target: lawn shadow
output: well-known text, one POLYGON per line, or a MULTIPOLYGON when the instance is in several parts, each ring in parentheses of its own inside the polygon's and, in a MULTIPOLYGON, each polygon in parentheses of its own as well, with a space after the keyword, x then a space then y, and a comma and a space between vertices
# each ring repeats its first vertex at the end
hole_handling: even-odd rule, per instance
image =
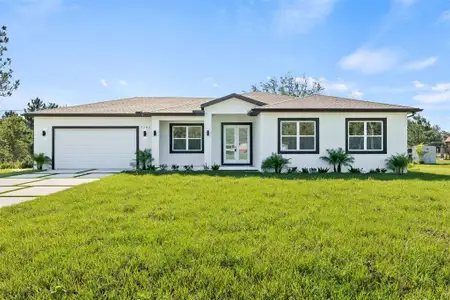
POLYGON ((176 171, 126 171, 122 173, 139 176, 147 175, 160 176, 168 176, 176 174, 183 176, 202 176, 225 177, 246 178, 250 177, 269 178, 274 178, 284 180, 314 180, 329 179, 358 180, 377 180, 381 181, 404 180, 444 181, 450 181, 450 175, 434 174, 415 171, 411 171, 406 174, 401 175, 389 173, 383 174, 365 174, 343 173, 315 173, 311 174, 297 173, 286 173, 280 174, 270 173, 266 173, 255 171, 176 171))

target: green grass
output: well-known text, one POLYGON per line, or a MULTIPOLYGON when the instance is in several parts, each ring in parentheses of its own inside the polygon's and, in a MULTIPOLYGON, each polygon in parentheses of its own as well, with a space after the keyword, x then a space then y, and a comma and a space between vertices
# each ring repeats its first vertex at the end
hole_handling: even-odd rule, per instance
POLYGON ((12 176, 16 175, 32 173, 36 171, 32 169, 0 169, 0 178, 12 176))
POLYGON ((214 173, 143 175, 118 174, 99 181, 25 203, 0 209, 0 298, 117 298, 267 298, 292 298, 429 299, 450 297, 450 186, 449 165, 419 166, 407 175, 325 175, 321 176, 293 175, 272 176, 255 173, 214 173))

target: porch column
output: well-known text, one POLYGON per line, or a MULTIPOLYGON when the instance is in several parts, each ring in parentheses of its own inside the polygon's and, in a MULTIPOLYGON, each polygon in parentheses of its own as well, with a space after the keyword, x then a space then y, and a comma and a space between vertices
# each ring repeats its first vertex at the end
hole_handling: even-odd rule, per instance
POLYGON ((205 163, 209 166, 211 166, 212 162, 212 134, 213 136, 212 127, 212 114, 207 112, 205 112, 204 121, 204 157, 205 163), (209 135, 208 137, 208 133, 209 131, 209 135))
POLYGON ((160 162, 159 156, 160 142, 159 144, 160 138, 160 133, 161 135, 160 128, 160 120, 156 117, 152 117, 151 120, 151 132, 152 148, 151 146, 152 151, 152 155, 154 159, 153 164, 157 166, 159 166, 160 162))

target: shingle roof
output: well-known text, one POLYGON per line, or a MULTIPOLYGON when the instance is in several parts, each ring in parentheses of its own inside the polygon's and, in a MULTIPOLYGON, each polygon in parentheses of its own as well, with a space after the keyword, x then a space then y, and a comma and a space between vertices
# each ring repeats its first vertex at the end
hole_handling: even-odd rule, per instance
POLYGON ((407 106, 387 104, 383 103, 346 98, 322 95, 312 95, 301 98, 288 99, 284 101, 282 101, 253 109, 259 111, 268 111, 291 110, 315 110, 344 111, 348 110, 353 111, 403 111, 410 112, 421 111, 421 109, 407 106))
MULTIPOLYGON (((218 98, 168 97, 139 97, 100 102, 88 104, 39 111, 27 114, 30 116, 50 116, 103 115, 133 116, 137 114, 150 115, 179 114, 192 114, 199 113, 203 105, 205 106, 225 100, 236 94, 232 94, 226 97, 218 98)), ((284 95, 279 95, 261 92, 241 93, 242 99, 253 102, 257 105, 250 113, 255 115, 262 111, 361 111, 399 111, 412 112, 421 111, 418 108, 344 98, 320 95, 314 95, 301 98, 284 95)))

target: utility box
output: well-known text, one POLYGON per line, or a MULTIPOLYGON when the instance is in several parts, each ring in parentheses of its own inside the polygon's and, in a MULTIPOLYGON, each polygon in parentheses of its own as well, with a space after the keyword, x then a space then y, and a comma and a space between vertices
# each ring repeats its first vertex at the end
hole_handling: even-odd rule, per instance
MULTIPOLYGON (((436 147, 434 146, 424 146, 424 150, 423 163, 426 164, 436 164, 436 147)), ((416 151, 416 147, 415 145, 412 149, 412 157, 414 162, 419 163, 420 163, 420 159, 416 151)))

